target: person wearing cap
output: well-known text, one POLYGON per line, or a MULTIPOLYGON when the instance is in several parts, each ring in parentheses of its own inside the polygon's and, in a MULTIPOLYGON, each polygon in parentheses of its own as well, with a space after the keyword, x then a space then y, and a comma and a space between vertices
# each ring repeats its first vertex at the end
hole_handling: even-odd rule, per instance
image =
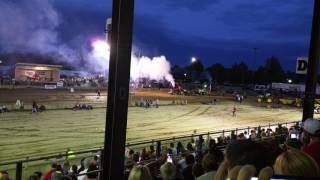
POLYGON ((309 135, 310 139, 310 140, 309 144, 304 145, 301 149, 302 149, 302 151, 311 156, 317 163, 320 167, 320 120, 309 118, 304 122, 302 127, 304 131, 304 133, 306 133, 309 135))

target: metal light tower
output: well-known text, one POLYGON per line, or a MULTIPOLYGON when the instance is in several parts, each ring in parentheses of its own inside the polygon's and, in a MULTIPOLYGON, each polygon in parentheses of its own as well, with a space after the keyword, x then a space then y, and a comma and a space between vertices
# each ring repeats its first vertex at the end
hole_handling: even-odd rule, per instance
MULTIPOLYGON (((111 40, 112 24, 112 18, 108 18, 106 21, 105 32, 105 40, 106 42, 109 46, 111 49, 111 40)), ((104 75, 105 79, 108 79, 108 72, 107 68, 106 68, 104 73, 106 74, 104 75)))
POLYGON ((109 45, 110 47, 111 45, 110 46, 111 39, 111 34, 112 28, 111 30, 112 26, 111 27, 112 23, 112 18, 108 18, 106 21, 105 33, 106 37, 106 41, 109 45))

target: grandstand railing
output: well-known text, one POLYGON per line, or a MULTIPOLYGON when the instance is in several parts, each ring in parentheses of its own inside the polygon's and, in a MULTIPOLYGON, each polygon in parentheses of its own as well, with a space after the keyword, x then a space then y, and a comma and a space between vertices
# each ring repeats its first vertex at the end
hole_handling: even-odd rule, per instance
MULTIPOLYGON (((294 122, 278 123, 269 124, 267 125, 250 127, 250 126, 242 128, 236 128, 219 131, 211 131, 204 133, 194 133, 190 135, 181 136, 166 138, 162 138, 154 140, 136 142, 132 143, 126 143, 126 147, 133 149, 137 149, 146 147, 151 145, 156 146, 156 154, 158 158, 161 152, 161 148, 163 145, 167 145, 173 142, 179 141, 182 142, 190 141, 192 137, 193 138, 197 138, 201 136, 205 139, 209 138, 214 139, 223 136, 229 136, 233 131, 237 135, 242 132, 247 131, 249 135, 251 130, 259 128, 263 129, 264 128, 269 128, 274 129, 280 125, 283 127, 291 127, 291 126, 301 122, 302 121, 292 121, 294 122)), ((88 149, 76 151, 77 152, 72 152, 68 151, 60 153, 53 153, 49 155, 37 157, 27 157, 23 159, 16 160, 10 161, 0 162, 0 170, 2 166, 15 166, 15 180, 22 180, 23 164, 33 162, 46 161, 52 159, 59 159, 63 158, 67 159, 71 156, 80 155, 87 155, 83 157, 88 157, 92 156, 102 153, 103 147, 98 147, 96 148, 88 149)), ((101 169, 98 171, 101 172, 101 169)))

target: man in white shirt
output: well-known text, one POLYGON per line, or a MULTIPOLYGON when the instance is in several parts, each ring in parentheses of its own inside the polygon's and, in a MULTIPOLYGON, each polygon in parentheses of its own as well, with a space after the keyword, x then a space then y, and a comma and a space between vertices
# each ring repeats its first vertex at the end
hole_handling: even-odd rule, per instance
MULTIPOLYGON (((84 161, 84 168, 86 168, 82 171, 78 173, 80 174, 87 173, 88 169, 92 159, 90 158, 86 158, 84 161)), ((78 180, 85 180, 86 175, 85 177, 85 175, 80 175, 82 176, 78 176, 78 180)))

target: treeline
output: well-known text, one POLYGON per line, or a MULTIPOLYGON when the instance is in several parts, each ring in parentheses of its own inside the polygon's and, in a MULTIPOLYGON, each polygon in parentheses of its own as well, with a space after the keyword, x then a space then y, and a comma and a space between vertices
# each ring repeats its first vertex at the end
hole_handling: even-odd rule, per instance
POLYGON ((250 70, 245 62, 236 63, 232 67, 228 68, 219 63, 214 64, 207 68, 205 68, 200 59, 188 66, 184 67, 174 66, 172 69, 172 73, 174 77, 177 81, 192 82, 192 74, 197 73, 202 73, 206 71, 211 75, 213 82, 220 84, 226 83, 235 84, 269 84, 273 82, 281 82, 283 83, 288 82, 289 78, 294 83, 299 83, 304 82, 305 77, 301 75, 297 75, 292 72, 285 72, 280 63, 278 59, 274 55, 266 60, 264 65, 259 67, 255 70, 250 70))

